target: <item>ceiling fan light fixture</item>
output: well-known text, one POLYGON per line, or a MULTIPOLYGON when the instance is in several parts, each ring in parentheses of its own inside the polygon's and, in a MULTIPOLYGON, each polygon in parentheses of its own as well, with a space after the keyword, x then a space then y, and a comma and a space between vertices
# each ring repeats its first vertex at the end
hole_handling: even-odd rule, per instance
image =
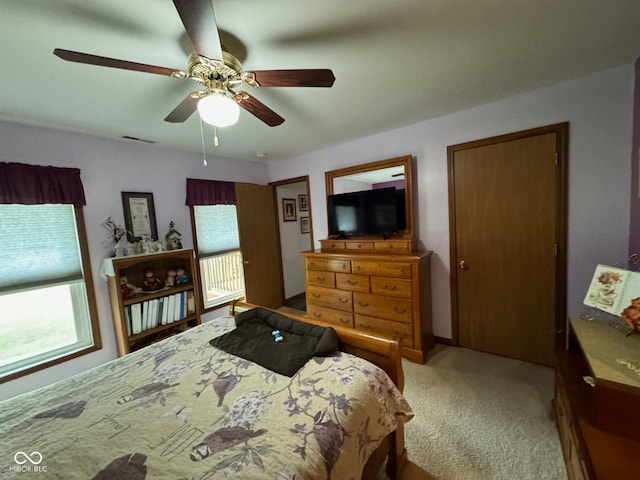
POLYGON ((223 127, 235 124, 239 120, 240 109, 237 103, 228 97, 223 95, 214 93, 200 99, 197 106, 198 111, 203 121, 217 127, 223 127))

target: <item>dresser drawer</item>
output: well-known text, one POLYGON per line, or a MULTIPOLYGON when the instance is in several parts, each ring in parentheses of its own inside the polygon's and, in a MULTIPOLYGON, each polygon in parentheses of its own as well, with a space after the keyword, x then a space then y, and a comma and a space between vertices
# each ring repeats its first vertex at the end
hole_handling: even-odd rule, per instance
POLYGON ((398 337, 402 339, 402 346, 410 348, 414 348, 414 341, 412 325, 410 324, 381 319, 358 314, 355 314, 354 318, 355 328, 359 330, 367 331, 373 333, 377 333, 391 337, 398 337))
POLYGON ((352 313, 311 304, 307 304, 307 316, 312 320, 316 320, 335 325, 349 328, 353 328, 354 325, 352 313))
POLYGON ((391 251, 401 253, 411 253, 412 249, 412 243, 410 240, 404 241, 399 241, 396 240, 392 241, 388 241, 374 242, 374 247, 376 251, 387 252, 391 251))
POLYGON ((407 323, 412 323, 412 300, 397 298, 387 296, 377 295, 355 292, 353 295, 353 305, 354 313, 375 317, 394 320, 407 323))
POLYGON ((353 308, 352 293, 348 291, 327 288, 315 286, 308 286, 306 294, 306 300, 308 305, 314 305, 337 309, 351 312, 353 308))
POLYGON ((323 251, 328 250, 336 251, 340 250, 344 250, 346 249, 345 242, 343 241, 336 241, 320 240, 321 248, 323 251))
POLYGON ((370 241, 369 242, 365 241, 361 242, 347 242, 346 245, 346 250, 351 251, 374 251, 374 242, 370 241))
POLYGON ((388 277, 370 277, 371 293, 376 294, 387 295, 397 297, 408 298, 412 298, 412 280, 388 277))
POLYGON ((411 278, 411 264, 402 262, 383 262, 360 260, 354 260, 351 262, 352 266, 352 273, 357 274, 372 275, 405 278, 411 278))
POLYGON ((309 270, 314 270, 329 271, 338 272, 351 273, 350 261, 348 260, 333 259, 323 258, 306 258, 306 268, 309 270))
POLYGON ((342 273, 336 273, 336 279, 335 277, 336 287, 339 289, 369 293, 370 287, 369 276, 363 275, 346 274, 342 273))
POLYGON ((309 285, 323 286, 327 287, 332 288, 336 287, 336 273, 332 272, 325 271, 319 270, 306 270, 306 280, 309 285))

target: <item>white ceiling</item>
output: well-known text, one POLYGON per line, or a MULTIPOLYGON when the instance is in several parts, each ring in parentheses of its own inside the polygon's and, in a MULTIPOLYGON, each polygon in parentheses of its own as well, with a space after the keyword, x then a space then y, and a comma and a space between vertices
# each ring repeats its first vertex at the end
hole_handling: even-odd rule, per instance
MULTIPOLYGON (((266 161, 288 158, 356 138, 407 125, 597 71, 633 62, 640 54, 640 1, 636 0, 272 0, 214 0, 214 8, 223 43, 243 62, 244 70, 316 68, 332 68, 337 80, 332 88, 266 88, 246 90, 285 118, 283 126, 269 127, 243 110, 238 124, 218 130, 220 145, 213 148, 210 127, 204 127, 208 154, 256 161, 257 152, 267 153, 266 161)), ((144 73, 66 62, 52 55, 54 47, 184 70, 191 47, 171 0, 2 0, 0 7, 0 119, 118 138, 126 135, 181 149, 202 152, 201 126, 196 113, 183 124, 171 124, 162 120, 194 87, 194 82, 144 73)))

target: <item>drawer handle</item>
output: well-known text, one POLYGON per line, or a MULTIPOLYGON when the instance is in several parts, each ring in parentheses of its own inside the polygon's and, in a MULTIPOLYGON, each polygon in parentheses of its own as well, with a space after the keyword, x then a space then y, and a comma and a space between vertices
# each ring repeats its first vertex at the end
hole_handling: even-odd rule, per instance
POLYGON ((396 285, 390 286, 386 285, 385 284, 384 289, 393 291, 397 289, 397 286, 396 285))
POLYGON ((400 271, 400 273, 404 274, 405 272, 405 268, 401 268, 400 271))
POLYGON ((367 307, 370 305, 367 303, 358 302, 359 305, 363 307, 367 307))
POLYGON ((348 280, 347 282, 349 285, 354 286, 358 284, 358 281, 356 281, 348 280))
POLYGON ((349 299, 338 298, 338 302, 339 301, 344 304, 349 302, 349 299))
POLYGON ((343 270, 346 270, 347 269, 347 265, 345 264, 342 265, 343 270))
POLYGON ((322 296, 319 294, 312 293, 312 296, 315 298, 319 298, 322 296))
POLYGON ((317 313, 315 312, 313 313, 314 317, 319 318, 317 319, 321 318, 322 314, 321 313, 317 313))
POLYGON ((325 281, 325 277, 318 276, 317 275, 316 280, 321 281, 325 281))
POLYGON ((347 319, 340 318, 339 321, 344 324, 347 324, 351 322, 347 319))
POLYGON ((395 311, 400 314, 403 314, 407 312, 407 309, 406 308, 402 309, 400 309, 396 307, 394 307, 394 311, 395 311))
POLYGON ((363 329, 365 330, 369 330, 370 328, 370 326, 366 324, 361 324, 359 325, 358 326, 358 327, 363 329))

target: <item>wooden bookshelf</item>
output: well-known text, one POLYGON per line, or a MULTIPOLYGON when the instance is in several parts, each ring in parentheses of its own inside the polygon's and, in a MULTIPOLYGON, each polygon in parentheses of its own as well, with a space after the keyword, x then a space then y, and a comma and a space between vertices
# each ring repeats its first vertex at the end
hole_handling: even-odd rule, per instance
POLYGON ((201 323, 199 308, 200 304, 199 296, 200 292, 194 253, 190 248, 164 252, 106 259, 103 269, 106 273, 111 305, 118 353, 121 357, 132 351, 188 329, 201 323), (126 277, 128 283, 143 288, 146 272, 149 268, 162 283, 160 289, 133 293, 125 297, 121 285, 121 277, 126 277), (188 277, 188 282, 166 286, 167 271, 183 268, 188 277), (137 326, 135 311, 140 311, 140 321, 137 326))

